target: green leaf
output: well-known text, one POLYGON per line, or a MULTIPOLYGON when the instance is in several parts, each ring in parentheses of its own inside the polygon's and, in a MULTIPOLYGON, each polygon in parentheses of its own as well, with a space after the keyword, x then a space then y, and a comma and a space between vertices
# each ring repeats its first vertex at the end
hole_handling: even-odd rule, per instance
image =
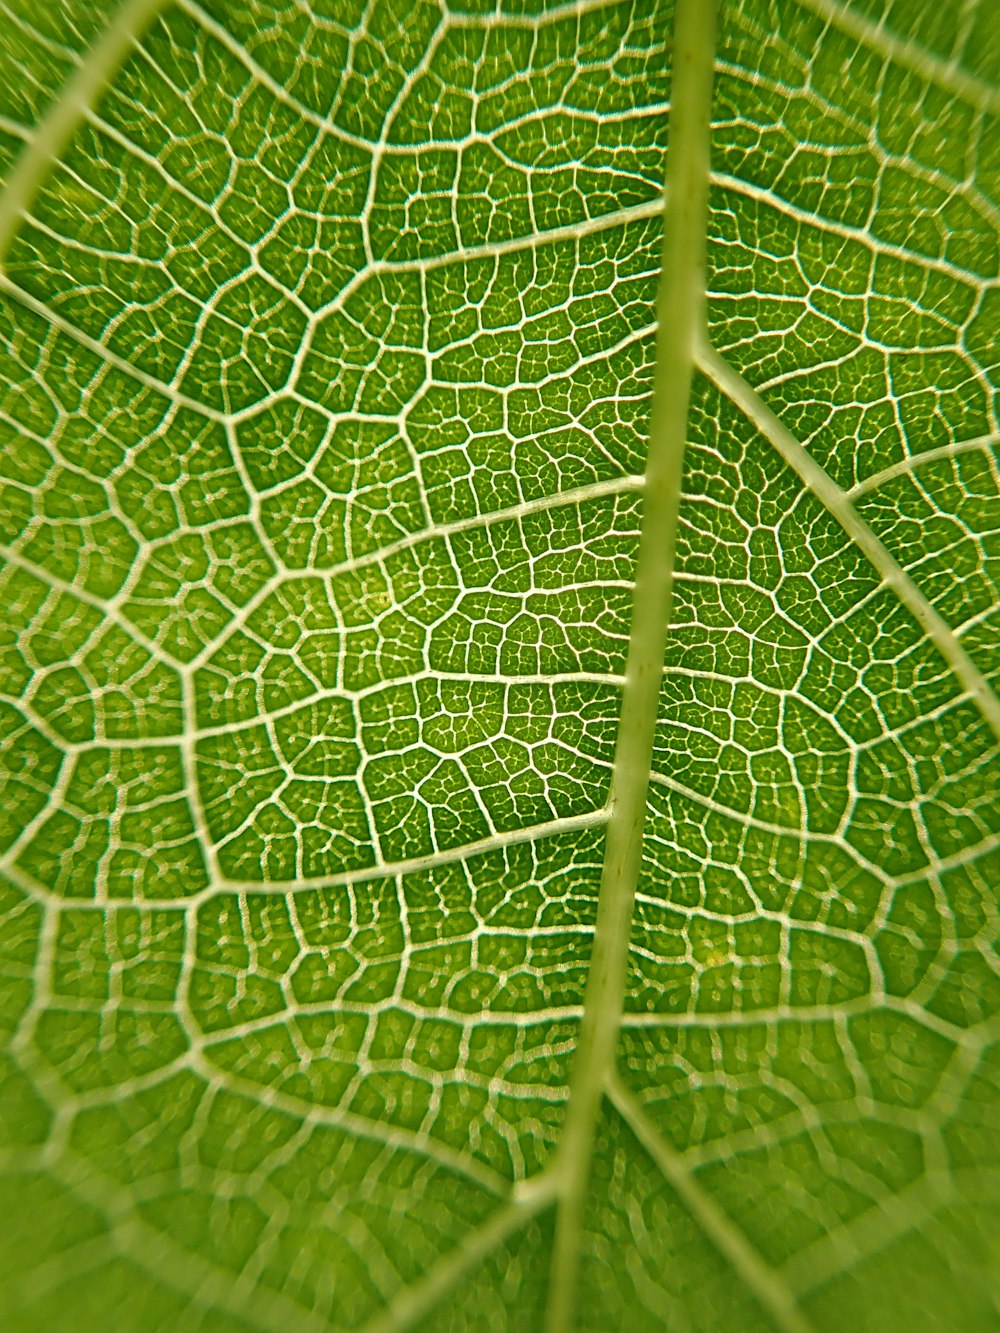
POLYGON ((1000 359, 1000 32, 989 0, 722 0, 714 26, 711 0, 463 4, 269 0, 0 0, 0 542, 0 1021, 0 1309, 6 1329, 395 1332, 985 1332, 1000 1324, 1000 700, 1000 359))

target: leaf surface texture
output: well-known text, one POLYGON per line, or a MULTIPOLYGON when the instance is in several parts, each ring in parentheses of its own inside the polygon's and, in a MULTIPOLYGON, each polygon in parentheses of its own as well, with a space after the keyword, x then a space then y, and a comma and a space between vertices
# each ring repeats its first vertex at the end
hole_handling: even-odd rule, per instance
MULTIPOLYGON (((0 1160, 4 1209, 0 1306, 11 1329, 329 1330, 526 1331, 543 1328, 556 1226, 555 1181, 594 933, 626 658, 655 360, 674 10, 645 2, 476 5, 200 0, 124 6, 3 0, 0 46, 0 541, 0 989, 0 1160)), ((1000 732, 1000 473, 997 460, 1000 30, 990 3, 726 1, 716 25, 704 333, 696 348, 667 644, 616 1054, 599 1115, 580 1239, 576 1329, 986 1331, 998 1327, 1000 732)))

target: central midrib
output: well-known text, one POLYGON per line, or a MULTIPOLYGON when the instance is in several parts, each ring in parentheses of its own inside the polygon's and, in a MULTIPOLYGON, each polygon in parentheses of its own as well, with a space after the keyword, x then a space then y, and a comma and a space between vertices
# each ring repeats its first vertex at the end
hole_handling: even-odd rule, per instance
POLYGON ((642 840, 672 590, 675 543, 695 346, 704 320, 706 223, 709 174, 710 112, 717 0, 678 0, 674 31, 663 263, 657 306, 658 326, 650 431, 625 680, 611 787, 604 857, 593 948, 566 1119, 555 1168, 558 1204, 545 1333, 567 1333, 572 1328, 583 1232, 583 1220, 598 1113, 613 1062, 622 1013, 630 929, 642 851, 642 840))

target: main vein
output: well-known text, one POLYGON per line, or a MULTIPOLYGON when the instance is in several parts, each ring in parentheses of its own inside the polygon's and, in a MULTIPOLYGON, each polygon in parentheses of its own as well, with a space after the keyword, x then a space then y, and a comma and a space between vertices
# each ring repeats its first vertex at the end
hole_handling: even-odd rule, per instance
POLYGON ((559 1198, 546 1323, 547 1333, 566 1333, 572 1326, 583 1229, 583 1215, 598 1115, 606 1080, 612 1068, 623 1003, 629 937, 639 869, 660 684, 671 601, 675 541, 695 344, 704 320, 706 212, 709 174, 710 118, 716 0, 679 0, 675 18, 662 280, 658 297, 658 331, 650 434, 627 663, 613 775, 593 951, 565 1127, 556 1165, 559 1198))

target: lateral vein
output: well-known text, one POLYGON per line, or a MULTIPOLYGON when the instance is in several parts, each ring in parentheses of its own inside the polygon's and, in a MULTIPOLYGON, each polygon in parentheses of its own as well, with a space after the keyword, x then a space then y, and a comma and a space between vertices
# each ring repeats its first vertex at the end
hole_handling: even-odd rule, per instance
POLYGON ((877 23, 833 0, 802 0, 806 7, 844 33, 883 57, 899 64, 978 109, 993 113, 1000 111, 1000 91, 959 66, 956 60, 945 61, 909 40, 894 34, 883 21, 877 23))
POLYGON ((70 141, 78 126, 125 59, 130 49, 149 27, 165 4, 165 0, 126 0, 100 37, 86 54, 82 62, 31 136, 19 157, 0 198, 0 274, 4 271, 7 252, 22 219, 27 215, 46 176, 70 141))
POLYGON ((436 1308, 447 1294, 479 1263, 522 1227, 549 1202, 549 1190, 537 1190, 521 1198, 515 1198, 499 1207, 492 1216, 413 1284, 402 1288, 397 1297, 381 1312, 362 1327, 360 1333, 402 1333, 436 1308))
POLYGON ((903 475, 912 475, 925 465, 945 459, 954 460, 969 452, 987 452, 1000 446, 1000 434, 988 434, 941 445, 918 454, 909 455, 857 483, 846 495, 852 501, 903 475))
POLYGON ((665 1178, 674 1189, 717 1250, 743 1280, 783 1333, 814 1333, 813 1327, 800 1312, 793 1295, 780 1278, 763 1260, 741 1229, 737 1227, 720 1207, 697 1183, 677 1152, 664 1139, 639 1101, 615 1073, 609 1075, 607 1087, 609 1098, 665 1178))
POLYGON ((957 635, 855 510, 847 493, 839 487, 765 403, 755 389, 704 339, 695 352, 698 367, 763 435, 837 521, 916 620, 989 725, 996 739, 1000 742, 1000 700, 961 643, 957 635))

